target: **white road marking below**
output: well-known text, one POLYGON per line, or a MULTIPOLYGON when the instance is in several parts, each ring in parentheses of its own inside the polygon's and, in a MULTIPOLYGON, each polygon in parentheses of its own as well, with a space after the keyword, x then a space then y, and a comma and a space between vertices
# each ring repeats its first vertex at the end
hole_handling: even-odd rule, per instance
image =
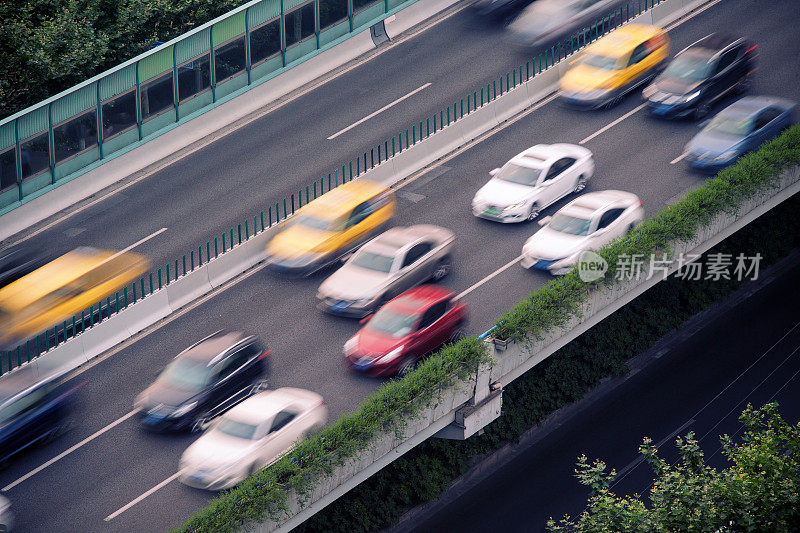
POLYGON ((133 410, 69 448, 65 451, 6 486, 2 490, 6 492, 58 461, 105 433, 136 414, 137 410, 133 410))
POLYGON ((688 152, 683 152, 682 154, 671 161, 670 160, 670 165, 673 165, 684 159, 688 154, 688 152))
POLYGON ((331 136, 327 137, 328 140, 332 140, 372 118, 384 111, 394 106, 421 91, 432 85, 433 84, 429 82, 401 97, 374 112, 358 121, 343 129, 331 136))
POLYGON ((138 497, 116 511, 104 518, 104 521, 110 521, 154 493, 173 481, 179 477, 182 471, 179 471, 161 482, 138 497))
POLYGON ((521 255, 514 259, 474 284, 464 291, 460 293, 457 297, 459 299, 465 296, 477 288, 484 284, 509 268, 520 261, 524 257, 521 255))
POLYGON ((406 199, 414 203, 417 203, 422 200, 426 198, 425 195, 420 194, 407 191, 399 191, 397 194, 398 196, 406 199))
POLYGON ((618 118, 589 136, 580 141, 579 144, 582 145, 588 142, 623 121, 639 111, 645 108, 647 104, 643 103, 638 106, 627 113, 618 118))

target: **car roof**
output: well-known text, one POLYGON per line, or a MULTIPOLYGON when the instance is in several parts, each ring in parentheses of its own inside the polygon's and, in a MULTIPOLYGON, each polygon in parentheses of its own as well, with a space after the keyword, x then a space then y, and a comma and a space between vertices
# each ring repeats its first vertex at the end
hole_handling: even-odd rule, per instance
POLYGON ((616 190, 605 190, 601 191, 592 192, 582 195, 565 205, 559 212, 565 214, 574 216, 593 217, 598 211, 603 210, 612 205, 625 201, 633 201, 637 199, 636 195, 628 192, 616 190))
POLYGON ((0 380, 0 404, 4 403, 10 399, 27 391, 35 389, 47 383, 57 380, 63 374, 52 374, 45 378, 38 376, 32 365, 26 365, 4 376, 0 380))
POLYGON ((314 200, 301 209, 300 213, 325 219, 332 220, 347 214, 358 205, 384 191, 388 190, 386 186, 376 182, 364 179, 359 179, 342 184, 314 200))
POLYGON ((549 145, 547 144, 538 144, 529 148, 513 157, 510 162, 524 167, 540 169, 548 166, 553 161, 565 155, 568 155, 568 151, 562 146, 558 144, 549 145))
POLYGON ((241 332, 229 332, 220 330, 199 341, 182 351, 176 358, 191 360, 198 363, 204 363, 209 366, 216 363, 216 358, 233 346, 251 337, 241 332))
POLYGON ((737 116, 744 117, 753 115, 768 107, 775 106, 783 108, 784 110, 795 106, 797 103, 785 99, 767 96, 748 96, 736 101, 726 108, 721 111, 720 114, 724 113, 727 116, 737 116))
POLYGON ((406 314, 416 314, 422 311, 432 303, 453 296, 453 291, 439 285, 429 284, 424 284, 406 291, 391 301, 388 305, 391 309, 395 309, 406 314))
POLYGON ((391 228, 364 245, 363 249, 371 251, 392 254, 405 246, 423 238, 433 236, 440 239, 450 232, 444 228, 438 226, 425 224, 404 227, 400 226, 391 228))
POLYGON ((637 23, 630 23, 619 28, 608 34, 586 48, 586 53, 596 54, 611 57, 620 57, 628 53, 639 44, 663 32, 661 28, 655 26, 637 23))
POLYGON ((701 52, 705 51, 712 55, 743 39, 740 37, 735 37, 725 34, 713 33, 695 42, 681 52, 687 51, 691 50, 701 52))
POLYGON ((259 424, 270 419, 283 409, 291 405, 298 405, 305 410, 312 408, 322 402, 322 398, 318 393, 297 388, 285 387, 256 394, 233 407, 226 416, 233 418, 240 421, 255 424, 259 424))

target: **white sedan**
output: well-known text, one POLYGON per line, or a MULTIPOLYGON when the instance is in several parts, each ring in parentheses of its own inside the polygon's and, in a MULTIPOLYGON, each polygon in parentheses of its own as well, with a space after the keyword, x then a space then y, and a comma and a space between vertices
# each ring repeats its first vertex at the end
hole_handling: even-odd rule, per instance
POLYGON ((575 265, 582 251, 596 250, 631 230, 643 220, 644 213, 641 200, 635 194, 614 190, 606 190, 583 195, 571 201, 552 216, 543 218, 539 223, 543 227, 526 241, 523 247, 521 264, 524 268, 546 270, 555 275, 567 274, 575 265))
POLYGON ((538 144, 515 156, 501 168, 490 171, 492 178, 476 194, 472 202, 472 211, 475 216, 506 223, 519 222, 536 218, 542 209, 572 192, 579 192, 584 188, 588 179, 592 177, 595 167, 591 151, 581 146, 569 144, 554 144, 550 145, 538 144))
POLYGON ((266 391, 255 395, 234 407, 213 424, 203 435, 184 452, 180 462, 180 481, 187 485, 209 490, 221 490, 233 487, 250 475, 276 461, 299 441, 322 428, 327 421, 327 409, 321 396, 313 392, 294 388, 283 388, 273 391, 266 391))

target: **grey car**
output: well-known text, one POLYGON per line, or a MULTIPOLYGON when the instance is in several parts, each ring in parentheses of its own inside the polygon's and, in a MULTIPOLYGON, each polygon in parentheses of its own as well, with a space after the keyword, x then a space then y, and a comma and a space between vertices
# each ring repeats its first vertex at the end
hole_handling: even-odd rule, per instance
POLYGON ((450 230, 432 225, 416 225, 407 227, 395 227, 386 231, 363 246, 337 271, 322 283, 317 294, 320 309, 333 314, 354 317, 363 317, 372 313, 384 303, 405 291, 431 279, 438 281, 447 275, 451 268, 451 251, 456 237, 450 230))

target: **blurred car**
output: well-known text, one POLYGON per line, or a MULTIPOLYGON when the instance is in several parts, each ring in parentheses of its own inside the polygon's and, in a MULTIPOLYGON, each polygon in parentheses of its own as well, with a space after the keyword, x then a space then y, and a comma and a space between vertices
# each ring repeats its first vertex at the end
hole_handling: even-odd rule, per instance
POLYGON ((135 404, 140 420, 145 427, 156 430, 180 430, 201 431, 217 416, 249 396, 267 388, 268 357, 272 350, 266 351, 258 339, 240 332, 229 332, 219 331, 190 346, 179 354, 174 359, 148 388, 137 397, 135 404))
POLYGON ((364 321, 364 327, 344 344, 343 353, 346 364, 354 370, 373 376, 403 375, 411 371, 422 357, 458 336, 467 319, 467 304, 456 297, 455 293, 448 289, 437 285, 423 285, 407 291, 386 304, 372 316, 364 321))
POLYGON ((536 46, 554 41, 560 38, 566 37, 587 26, 598 21, 602 17, 609 14, 614 6, 620 2, 617 0, 540 0, 526 7, 509 25, 508 29, 514 40, 529 46, 536 46))
POLYGON ((335 314, 358 317, 363 317, 374 312, 376 308, 406 290, 431 279, 437 281, 445 277, 451 270, 451 252, 456 236, 449 230, 438 226, 421 224, 408 227, 393 227, 363 246, 338 270, 322 283, 317 294, 320 309, 335 314))
POLYGON ((756 45, 742 38, 712 34, 697 41, 677 54, 660 75, 643 90, 642 94, 652 114, 661 117, 686 117, 703 118, 708 114, 711 104, 732 91, 741 93, 746 91, 752 73, 755 69, 756 45))
POLYGON ((221 490, 233 487, 250 475, 276 461, 299 441, 322 428, 327 420, 327 409, 321 396, 311 391, 293 388, 281 388, 274 391, 264 391, 244 401, 222 416, 194 443, 183 454, 180 463, 180 481, 188 485, 207 490, 221 490))
POLYGON ((755 149, 778 135, 796 121, 795 112, 797 104, 790 100, 764 96, 753 96, 740 99, 724 109, 708 122, 703 128, 686 146, 684 150, 686 161, 694 168, 707 173, 714 173, 733 163, 740 156, 755 149))
POLYGON ((14 516, 12 510, 12 505, 10 501, 7 497, 0 495, 0 533, 12 532, 13 528, 14 522, 14 516))
POLYGON ((308 275, 342 258, 388 227, 395 210, 395 198, 391 190, 378 183, 366 180, 355 180, 343 184, 307 204, 285 223, 285 227, 267 245, 267 263, 275 270, 302 275, 308 275))
POLYGON ((504 22, 509 20, 516 16, 522 9, 531 4, 532 0, 479 0, 469 5, 473 12, 483 18, 499 22, 504 22))
POLYGON ((0 463, 6 462, 13 456, 31 446, 55 437, 69 426, 69 416, 78 386, 62 380, 64 375, 56 374, 41 379, 32 366, 26 365, 0 379, 0 463))
POLYGON ((587 47, 577 59, 571 62, 572 66, 560 79, 560 100, 567 105, 590 109, 616 105, 625 94, 654 77, 664 65, 669 53, 669 38, 663 29, 645 24, 631 23, 621 27, 587 47))
POLYGON ((39 252, 23 246, 19 245, 0 250, 0 288, 4 287, 14 281, 32 272, 47 263, 48 259, 39 252))
POLYGON ((546 270, 555 275, 567 274, 574 267, 583 251, 598 249, 631 230, 643 220, 644 213, 641 200, 635 194, 614 190, 606 190, 586 194, 574 199, 550 217, 545 217, 539 222, 543 227, 526 241, 523 247, 521 265, 526 268, 546 270))
POLYGON ((550 145, 538 144, 515 156, 501 168, 492 170, 490 181, 477 191, 472 202, 472 211, 474 216, 505 223, 519 222, 536 218, 541 210, 568 194, 582 190, 594 173, 595 167, 591 151, 581 146, 568 144, 554 144, 550 145))
POLYGON ((136 280, 148 270, 150 263, 145 256, 128 252, 116 252, 85 247, 80 247, 54 260, 0 289, 0 346, 6 346, 33 336, 56 324, 69 319, 136 280))

